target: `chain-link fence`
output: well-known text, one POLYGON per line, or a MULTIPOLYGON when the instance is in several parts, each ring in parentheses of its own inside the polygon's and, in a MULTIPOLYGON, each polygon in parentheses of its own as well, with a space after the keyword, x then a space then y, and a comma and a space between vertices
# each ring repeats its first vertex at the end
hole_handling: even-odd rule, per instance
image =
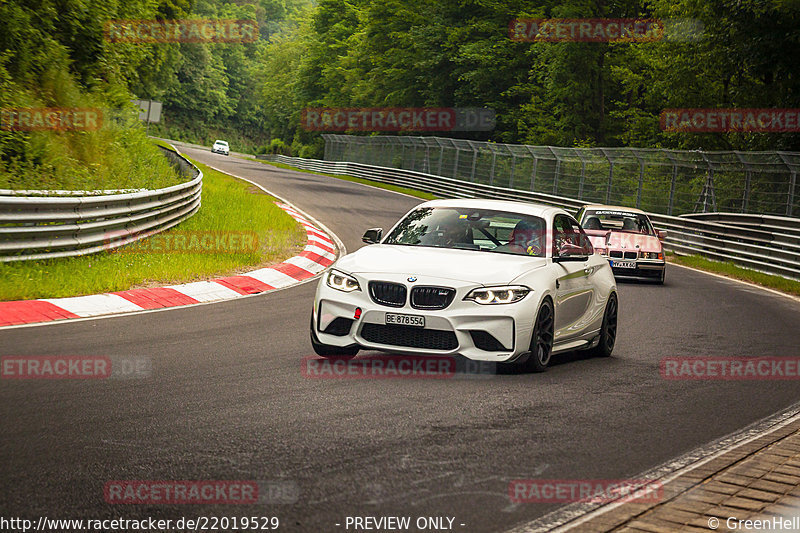
POLYGON ((568 197, 591 203, 603 203, 638 207, 648 212, 676 215, 699 212, 737 212, 800 216, 800 193, 797 189, 797 175, 800 168, 800 152, 716 152, 628 148, 572 148, 503 144, 435 137, 385 136, 358 136, 324 134, 326 160, 352 162, 421 172, 470 182, 568 197))

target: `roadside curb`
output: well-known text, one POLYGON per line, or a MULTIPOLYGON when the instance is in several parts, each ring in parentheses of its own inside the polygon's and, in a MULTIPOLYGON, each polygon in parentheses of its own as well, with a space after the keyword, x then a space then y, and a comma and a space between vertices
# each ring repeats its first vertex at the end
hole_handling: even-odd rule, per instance
POLYGON ((243 274, 183 284, 74 297, 12 301, 0 302, 0 328, 73 319, 86 318, 224 301, 285 288, 305 281, 319 274, 335 261, 342 248, 337 245, 337 239, 288 202, 281 200, 275 203, 305 228, 307 239, 303 252, 277 265, 254 270, 243 274))

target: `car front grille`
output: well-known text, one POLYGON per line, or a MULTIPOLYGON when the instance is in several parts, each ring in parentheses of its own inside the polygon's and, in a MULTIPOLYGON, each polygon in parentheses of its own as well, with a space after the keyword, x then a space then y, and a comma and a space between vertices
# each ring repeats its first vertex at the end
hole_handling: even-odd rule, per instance
POLYGON ((402 307, 405 305, 407 296, 407 289, 404 285, 396 283, 377 281, 370 281, 368 285, 370 295, 373 301, 381 305, 393 307, 402 307))
POLYGON ((418 309, 427 309, 431 310, 440 309, 444 309, 451 304, 455 296, 456 291, 451 288, 423 286, 412 288, 411 295, 411 306, 418 309))
POLYGON ((636 259, 638 254, 637 253, 636 251, 625 251, 624 254, 624 258, 627 259, 636 259))
POLYGON ((622 258, 623 255, 621 251, 615 250, 609 252, 609 256, 613 258, 622 258))
POLYGON ((458 343, 455 333, 450 331, 427 329, 416 327, 365 323, 362 328, 361 335, 365 340, 378 344, 436 350, 452 350, 458 347, 458 343))

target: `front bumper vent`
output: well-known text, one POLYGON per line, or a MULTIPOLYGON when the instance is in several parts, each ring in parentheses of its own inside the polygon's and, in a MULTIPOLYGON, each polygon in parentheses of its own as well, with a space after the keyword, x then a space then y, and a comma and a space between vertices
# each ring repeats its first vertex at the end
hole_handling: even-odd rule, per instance
POLYGON ((352 326, 353 320, 342 317, 337 317, 327 326, 323 332, 330 335, 339 336, 344 336, 349 334, 352 326))
POLYGON ((481 350, 491 352, 501 352, 512 351, 501 344, 494 336, 487 332, 482 330, 470 330, 469 332, 472 338, 475 347, 481 350))

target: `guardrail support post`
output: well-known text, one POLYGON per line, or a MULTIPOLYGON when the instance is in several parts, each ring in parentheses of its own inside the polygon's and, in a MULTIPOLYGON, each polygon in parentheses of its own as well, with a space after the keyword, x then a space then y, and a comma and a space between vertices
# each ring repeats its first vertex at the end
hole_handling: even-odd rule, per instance
POLYGON ((790 184, 788 193, 786 214, 787 218, 792 216, 794 197, 794 192, 796 184, 796 180, 797 172, 793 171, 791 175, 790 184))
POLYGON ((613 177, 613 171, 614 163, 609 160, 609 172, 607 188, 606 195, 606 204, 611 204, 611 196, 613 177))

